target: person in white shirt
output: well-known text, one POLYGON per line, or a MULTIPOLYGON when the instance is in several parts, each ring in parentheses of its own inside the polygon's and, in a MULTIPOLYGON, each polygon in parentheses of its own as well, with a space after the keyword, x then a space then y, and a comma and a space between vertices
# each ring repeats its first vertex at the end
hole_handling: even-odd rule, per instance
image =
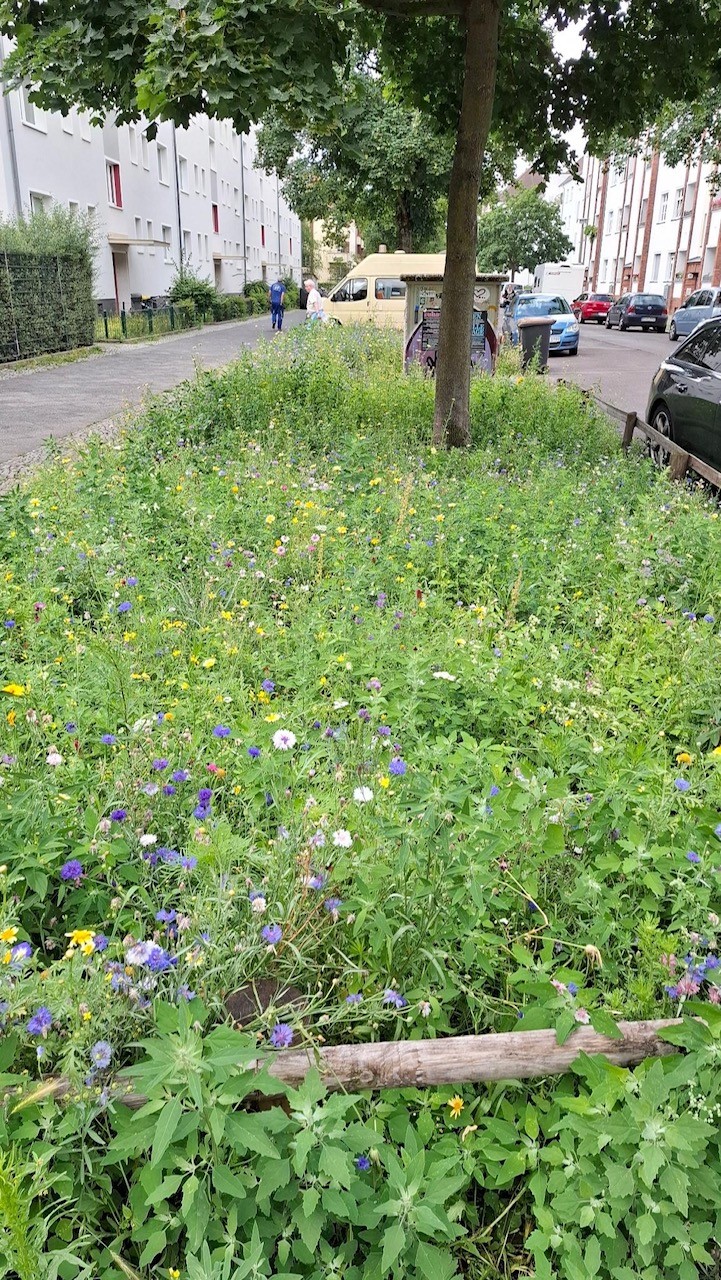
POLYGON ((318 320, 322 321, 326 319, 324 310, 322 297, 314 281, 310 278, 304 282, 306 290, 308 291, 307 306, 307 320, 318 320))

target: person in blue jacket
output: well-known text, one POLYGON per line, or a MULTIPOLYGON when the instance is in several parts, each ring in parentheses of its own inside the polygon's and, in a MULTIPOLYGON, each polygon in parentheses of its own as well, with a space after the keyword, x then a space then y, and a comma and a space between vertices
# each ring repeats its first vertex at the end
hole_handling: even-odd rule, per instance
POLYGON ((281 331, 284 313, 284 306, 286 291, 285 285, 279 278, 270 288, 271 313, 272 321, 272 328, 281 331))

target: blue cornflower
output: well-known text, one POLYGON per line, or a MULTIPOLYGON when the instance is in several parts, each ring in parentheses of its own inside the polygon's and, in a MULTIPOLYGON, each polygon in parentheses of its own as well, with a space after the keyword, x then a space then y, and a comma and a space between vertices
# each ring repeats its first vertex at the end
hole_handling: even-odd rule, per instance
POLYGON ((567 985, 567 990, 569 994, 573 997, 577 996, 578 990, 578 986, 573 982, 569 982, 567 985))
POLYGON ((172 909, 162 909, 155 913, 155 918, 157 922, 172 924, 177 918, 177 912, 172 909))
POLYGON ((100 1040, 93 1045, 90 1051, 90 1056, 95 1069, 102 1069, 109 1066, 112 1056, 112 1046, 106 1041, 100 1040))
POLYGON ((701 857, 696 851, 690 851, 686 853, 686 858, 690 863, 697 864, 701 862, 701 857))
POLYGON ((370 1170, 371 1166, 371 1161, 367 1155, 358 1156, 355 1161, 356 1168, 361 1172, 366 1172, 370 1170))
POLYGON ((497 796, 500 792, 500 788, 495 784, 490 787, 490 796, 493 797, 497 796))
POLYGON ((176 999, 179 1000, 184 1000, 189 1001, 195 998, 196 993, 189 988, 187 984, 182 984, 177 988, 176 999))
POLYGON ((715 827, 714 832, 717 838, 721 840, 721 823, 715 827))
POLYGON ((182 783, 188 781, 191 775, 188 770, 182 769, 174 771, 171 775, 171 780, 176 783, 182 783))
POLYGON ((117 741, 116 735, 110 733, 106 733, 101 736, 101 742, 105 745, 114 745, 117 741))
POLYGON ((384 725, 380 725, 376 731, 379 736, 384 738, 391 736, 391 730, 389 726, 384 725))
POLYGON ((135 587, 138 583, 138 578, 135 576, 131 576, 126 579, 126 585, 131 587, 135 587))
POLYGON ((257 759, 261 754, 261 750, 256 746, 250 746, 247 751, 248 756, 253 759, 257 759))
POLYGON ((77 728, 77 724, 74 722, 67 722, 65 725, 65 730, 69 733, 75 732, 77 728))
POLYGON ((162 972, 171 967, 177 962, 175 958, 170 956, 162 947, 155 945, 147 959, 146 963, 148 968, 153 972, 162 972))
POLYGON ((184 870, 191 871, 197 867, 198 858, 193 855, 184 855, 180 857, 180 865, 184 870))
POLYGON ((282 938, 282 930, 280 926, 276 924, 264 926, 261 931, 261 935, 265 942, 271 945, 277 944, 282 938))
POLYGON ((12 965, 18 965, 24 963, 32 957, 32 948, 29 942, 21 942, 12 947, 10 954, 12 965))
POLYGON ((356 1005, 362 1002, 363 996, 359 993, 352 993, 345 997, 345 1002, 350 1005, 356 1005))
POLYGON ((261 689, 265 692, 269 694, 273 693, 275 690, 275 683, 269 679, 265 679, 261 685, 261 689))
POLYGON ((386 989, 384 995, 382 1003, 385 1005, 390 1005, 400 1010, 407 1006, 407 1000, 398 992, 393 989, 386 989))
POLYGON ((79 882, 84 877, 84 870, 80 861, 76 859, 70 859, 64 863, 60 870, 60 876, 62 880, 79 882))
POLYGON ((325 900, 324 905, 325 910, 330 914, 335 916, 338 912, 343 904, 342 905, 342 900, 336 897, 332 897, 325 900))
POLYGON ((286 1048, 293 1044, 293 1030, 290 1025, 282 1023, 276 1023, 270 1036, 270 1042, 274 1048, 286 1048))
POLYGON ((36 1036, 46 1036, 52 1024, 53 1018, 49 1009, 42 1005, 31 1018, 27 1021, 26 1028, 29 1034, 36 1036))
POLYGON ((106 950, 108 946, 108 937, 101 933, 94 936, 93 940, 93 944, 95 952, 102 952, 106 950))
POLYGON ((711 624, 715 622, 714 616, 710 614, 705 614, 703 620, 706 622, 711 624))
POLYGON ((390 762, 388 768, 390 775, 403 776, 407 771, 407 766, 405 761, 400 757, 394 757, 390 762))
POLYGON ((206 806, 201 804, 198 804, 193 811, 193 816, 200 821, 204 821, 210 814, 210 806, 206 806))
POLYGON ((176 794, 176 787, 169 783, 162 786, 162 793, 166 796, 172 796, 176 794))
POLYGON ((131 610, 131 604, 129 601, 125 601, 118 606, 117 611, 120 615, 126 613, 131 610))
POLYGON ((153 770, 157 771, 161 771, 165 770, 168 766, 169 762, 167 758, 157 758, 152 761, 152 766, 153 770))
POLYGON ((112 821, 120 823, 126 819, 127 815, 127 811, 123 808, 119 808, 111 811, 110 817, 112 821))
POLYGON ((685 792, 689 790, 691 784, 686 779, 682 778, 678 778, 674 780, 674 785, 677 790, 681 792, 685 792))
POLYGON ((529 898, 527 901, 527 905, 529 912, 534 913, 539 911, 538 904, 533 900, 529 898))
POLYGON ((220 739, 230 736, 231 732, 230 728, 222 725, 216 725, 212 731, 213 736, 220 739))
POLYGON ((7 629, 13 629, 16 624, 14 620, 9 619, 4 622, 4 627, 7 629))
POLYGON ((209 803, 212 797, 212 790, 207 787, 201 787, 198 791, 198 799, 201 804, 205 804, 209 803))

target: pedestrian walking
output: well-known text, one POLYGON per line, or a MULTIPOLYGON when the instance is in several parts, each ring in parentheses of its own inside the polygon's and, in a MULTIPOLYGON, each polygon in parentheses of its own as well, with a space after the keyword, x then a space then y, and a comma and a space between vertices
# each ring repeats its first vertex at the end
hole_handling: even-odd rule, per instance
POLYGON ((286 288, 282 280, 279 278, 270 288, 271 315, 272 319, 272 328, 281 331, 283 322, 286 288))
POLYGON ((304 283, 308 292, 307 305, 307 319, 310 321, 325 321, 326 317, 323 307, 323 300, 315 282, 309 277, 304 283))

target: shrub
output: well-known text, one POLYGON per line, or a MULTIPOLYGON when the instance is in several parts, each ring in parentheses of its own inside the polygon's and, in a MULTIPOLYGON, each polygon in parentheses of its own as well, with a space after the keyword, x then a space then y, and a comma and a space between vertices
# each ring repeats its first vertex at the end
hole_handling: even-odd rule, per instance
POLYGON ((3 260, 0 275, 0 360, 13 360, 50 352, 91 345, 94 341, 95 309, 93 298, 93 264, 97 238, 93 220, 57 206, 51 211, 22 216, 11 222, 0 222, 0 254, 3 260))
POLYGON ((172 281, 168 294, 169 302, 192 301, 200 312, 211 310, 218 296, 216 289, 209 279, 200 276, 198 272, 188 264, 184 264, 176 273, 172 281))

